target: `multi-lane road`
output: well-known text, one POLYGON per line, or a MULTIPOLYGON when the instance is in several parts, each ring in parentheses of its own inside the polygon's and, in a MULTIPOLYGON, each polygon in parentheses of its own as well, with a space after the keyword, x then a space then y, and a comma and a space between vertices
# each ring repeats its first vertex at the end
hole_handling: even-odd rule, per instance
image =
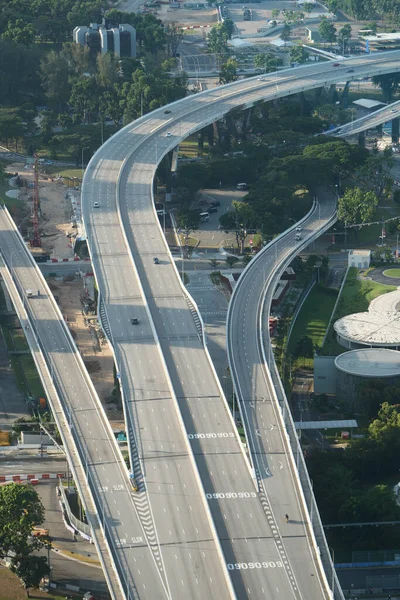
MULTIPOLYGON (((116 134, 93 157, 86 172, 83 187, 83 211, 90 251, 120 376, 131 445, 133 469, 147 503, 145 519, 153 540, 153 555, 168 594, 173 598, 205 596, 240 597, 327 598, 329 593, 319 570, 316 551, 309 542, 304 524, 291 525, 293 533, 286 538, 289 529, 282 522, 282 504, 288 499, 293 513, 304 522, 288 461, 276 481, 270 501, 252 478, 229 412, 203 342, 201 323, 195 308, 183 288, 159 226, 153 206, 152 183, 156 167, 161 158, 189 134, 216 120, 237 106, 249 106, 262 99, 274 98, 333 83, 344 75, 325 62, 239 82, 187 98, 143 117, 116 134), (136 326, 130 322, 132 318, 140 320, 136 326)), ((353 70, 351 78, 399 70, 400 52, 349 60, 353 70)), ((272 444, 277 448, 281 436, 277 421, 272 444)), ((245 333, 234 319, 230 327, 239 331, 238 345, 245 333)), ((156 597, 151 588, 148 597, 156 597)), ((254 330, 247 335, 257 337, 254 330)))
MULTIPOLYGON (((180 140, 236 108, 330 84, 344 76, 325 62, 242 81, 184 99, 135 121, 106 142, 90 161, 84 178, 82 204, 92 262, 99 287, 102 318, 114 350, 129 435, 132 469, 140 488, 133 493, 107 421, 82 362, 51 295, 21 240, 2 213, 0 220, 1 250, 23 298, 25 290, 42 288, 42 295, 24 300, 32 327, 39 342, 63 405, 72 446, 79 458, 97 509, 97 536, 103 532, 114 564, 102 557, 113 597, 140 598, 276 598, 313 600, 330 597, 328 586, 320 568, 317 549, 312 545, 284 439, 269 396, 273 389, 266 389, 265 408, 246 409, 251 453, 260 453, 255 474, 250 467, 205 346, 200 316, 181 283, 160 228, 153 205, 152 184, 157 164, 180 140), (287 505, 300 523, 282 523, 282 506, 287 505), (115 569, 121 586, 115 585, 115 569)), ((259 392, 265 384, 261 370, 255 368, 263 360, 252 342, 259 336, 248 304, 249 331, 241 314, 230 319, 230 334, 238 332, 234 353, 245 344, 255 371, 243 369, 237 381, 259 392)), ((400 70, 400 51, 349 60, 352 78, 400 70)), ((296 251, 289 233, 275 252, 296 251)), ((275 268, 266 255, 265 278, 275 268)), ((305 227, 311 237, 314 225, 311 216, 305 227)))
POLYGON ((325 132, 325 135, 332 135, 336 137, 346 137, 357 134, 366 130, 375 128, 393 119, 400 117, 400 101, 397 101, 374 112, 349 123, 325 132))

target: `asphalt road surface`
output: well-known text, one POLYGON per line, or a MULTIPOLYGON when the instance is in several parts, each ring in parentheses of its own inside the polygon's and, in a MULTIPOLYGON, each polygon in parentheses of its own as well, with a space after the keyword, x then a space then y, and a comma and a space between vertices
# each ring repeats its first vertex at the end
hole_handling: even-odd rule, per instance
MULTIPOLYGON (((273 597, 317 599, 328 596, 317 576, 311 547, 306 551, 306 530, 299 523, 300 539, 289 535, 283 548, 279 524, 279 514, 275 517, 252 480, 229 414, 203 344, 198 316, 182 288, 155 214, 152 199, 152 183, 156 165, 180 140, 238 106, 247 107, 262 99, 274 98, 334 83, 343 75, 326 63, 300 67, 261 77, 245 80, 189 97, 149 114, 124 128, 102 146, 90 162, 84 178, 82 204, 92 261, 103 300, 122 384, 135 468, 139 472, 140 484, 146 488, 171 593, 176 597, 184 597, 190 585, 192 595, 219 597, 229 594, 228 570, 238 598, 273 597), (198 524, 193 546, 198 557, 198 578, 193 571, 193 554, 181 545, 186 538, 194 500, 198 509, 198 524), (181 501, 177 518, 177 497, 171 497, 170 489, 181 501), (131 327, 130 318, 139 318, 139 324, 131 327), (206 538, 208 551, 200 548, 206 538), (183 457, 179 468, 176 453, 183 457), (156 256, 161 264, 152 263, 156 256)), ((399 51, 348 60, 354 70, 350 78, 399 70, 399 51)), ((296 493, 287 474, 286 485, 276 487, 276 506, 288 497, 295 507, 296 493)), ((243 343, 241 330, 237 347, 243 343)))
POLYGON ((25 304, 30 315, 32 326, 50 358, 51 375, 66 406, 66 411, 69 416, 70 427, 78 446, 82 445, 81 455, 91 482, 91 487, 101 513, 101 518, 107 532, 110 543, 120 569, 120 577, 127 582, 130 588, 145 590, 149 580, 152 582, 152 598, 165 598, 164 583, 155 564, 149 555, 149 548, 134 502, 135 496, 131 490, 125 470, 121 466, 120 458, 111 439, 110 431, 100 410, 100 402, 92 387, 87 382, 88 375, 78 362, 70 341, 61 325, 60 318, 43 287, 43 282, 33 265, 32 260, 24 245, 10 226, 4 211, 0 209, 0 245, 1 253, 12 267, 25 304), (34 290, 33 298, 27 298, 23 290, 34 290), (36 295, 38 288, 42 290, 41 296, 36 295))

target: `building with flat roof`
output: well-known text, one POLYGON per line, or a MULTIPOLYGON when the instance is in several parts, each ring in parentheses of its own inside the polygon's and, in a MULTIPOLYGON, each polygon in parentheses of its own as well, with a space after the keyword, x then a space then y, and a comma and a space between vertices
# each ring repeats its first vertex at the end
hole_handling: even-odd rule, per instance
POLYGON ((382 102, 370 99, 365 98, 361 98, 352 102, 354 105, 361 109, 367 114, 369 114, 373 112, 386 106, 386 104, 382 102))
POLYGON ((348 267, 355 267, 361 269, 368 269, 370 265, 371 255, 371 250, 350 250, 348 254, 348 267))

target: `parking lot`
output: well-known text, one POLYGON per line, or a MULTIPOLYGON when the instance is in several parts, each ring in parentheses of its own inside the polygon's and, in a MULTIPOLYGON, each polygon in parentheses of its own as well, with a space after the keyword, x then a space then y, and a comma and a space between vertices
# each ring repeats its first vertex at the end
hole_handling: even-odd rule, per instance
POLYGON ((234 200, 240 201, 246 195, 247 191, 211 189, 205 189, 200 193, 197 207, 206 213, 211 202, 220 202, 216 212, 210 213, 208 222, 201 223, 199 229, 192 235, 199 240, 199 244, 196 250, 196 254, 214 252, 219 248, 223 246, 228 247, 235 243, 235 235, 232 233, 225 233, 225 231, 219 228, 219 217, 230 209, 234 200))

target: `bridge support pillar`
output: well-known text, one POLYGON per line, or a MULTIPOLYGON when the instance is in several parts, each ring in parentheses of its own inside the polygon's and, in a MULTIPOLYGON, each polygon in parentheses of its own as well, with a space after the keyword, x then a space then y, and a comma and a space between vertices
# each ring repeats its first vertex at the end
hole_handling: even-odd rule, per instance
POLYGON ((399 117, 395 117, 397 118, 392 119, 392 143, 397 144, 398 144, 399 140, 399 124, 400 122, 399 117))
POLYGON ((344 87, 342 92, 340 96, 340 100, 339 104, 341 108, 347 108, 348 104, 348 98, 350 83, 350 81, 346 81, 345 87, 344 87))
POLYGON ((365 146, 366 140, 366 136, 365 131, 360 131, 358 135, 358 142, 359 146, 364 148, 365 146))

